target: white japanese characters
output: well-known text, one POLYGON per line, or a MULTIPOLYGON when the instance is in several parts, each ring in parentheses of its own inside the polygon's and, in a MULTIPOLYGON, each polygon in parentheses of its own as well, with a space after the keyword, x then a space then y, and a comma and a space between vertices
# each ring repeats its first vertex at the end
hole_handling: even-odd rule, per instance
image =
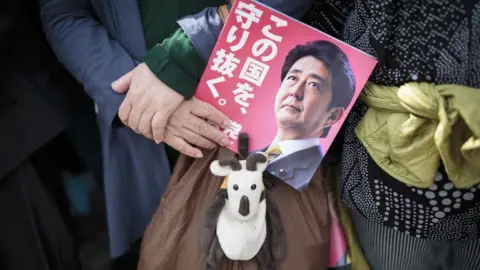
POLYGON ((253 4, 246 4, 245 2, 241 1, 240 0, 237 7, 234 12, 236 16, 236 21, 237 23, 241 23, 241 27, 246 30, 248 30, 253 22, 258 23, 260 22, 261 17, 263 13, 263 11, 256 8, 257 7, 253 4))
POLYGON ((248 57, 240 73, 239 78, 245 80, 254 84, 260 87, 262 85, 263 81, 267 74, 270 67, 266 64, 255 59, 250 57, 248 57))
POLYGON ((211 68, 212 71, 216 71, 223 75, 226 75, 231 78, 233 77, 233 72, 237 67, 237 66, 240 62, 240 60, 236 58, 232 52, 226 53, 225 49, 220 49, 220 50, 216 52, 216 56, 213 60, 213 64, 211 68))
MULTIPOLYGON (((240 39, 236 45, 230 46, 231 51, 235 52, 243 48, 246 43, 248 38, 250 34, 249 32, 244 30, 243 32, 242 30, 242 35, 240 39)), ((227 42, 230 44, 237 40, 237 35, 236 37, 235 33, 238 29, 234 24, 230 29, 227 35, 227 42)))
POLYGON ((238 136, 242 129, 242 125, 234 121, 231 121, 230 125, 231 126, 223 131, 223 132, 228 135, 230 139, 235 140, 237 140, 238 136))
MULTIPOLYGON (((239 1, 230 16, 236 16, 227 22, 226 37, 226 44, 216 50, 210 69, 218 73, 218 77, 207 80, 207 85, 214 98, 218 100, 218 104, 222 106, 227 105, 227 100, 221 97, 221 84, 225 83, 229 79, 236 80, 236 88, 228 90, 234 95, 234 102, 239 105, 242 114, 246 115, 251 102, 255 97, 255 88, 261 87, 271 67, 267 63, 276 57, 278 53, 278 49, 277 45, 282 41, 283 37, 277 32, 278 28, 289 26, 287 21, 271 14, 269 19, 263 18, 265 8, 252 3, 239 1), (248 55, 245 55, 246 45, 249 49, 248 55), (254 36, 257 40, 248 42, 254 36), (236 70, 240 65, 242 66, 240 70, 236 70)), ((235 125, 225 131, 232 139, 236 140, 238 134, 242 128, 240 124, 235 125)))
POLYGON ((242 106, 241 110, 242 114, 246 114, 246 109, 250 104, 246 101, 249 99, 253 99, 254 97, 254 93, 252 93, 253 89, 248 83, 239 83, 238 82, 237 87, 234 91, 233 89, 233 93, 235 96, 235 102, 242 106))

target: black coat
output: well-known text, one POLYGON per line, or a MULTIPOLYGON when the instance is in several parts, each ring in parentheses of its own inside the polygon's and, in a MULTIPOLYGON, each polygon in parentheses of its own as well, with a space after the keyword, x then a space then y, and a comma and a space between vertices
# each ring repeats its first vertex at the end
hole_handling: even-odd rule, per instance
POLYGON ((101 163, 98 131, 96 125, 93 103, 84 92, 81 86, 58 62, 45 39, 39 18, 39 10, 36 0, 2 1, 0 8, 0 240, 0 268, 7 270, 49 270, 77 269, 76 247, 71 234, 74 230, 69 230, 65 223, 69 209, 64 196, 60 172, 74 164, 82 163, 72 156, 79 156, 101 181, 101 163))
POLYGON ((86 108, 93 114, 93 106, 81 87, 73 78, 57 61, 44 37, 38 15, 38 8, 35 1, 29 0, 18 0, 5 2, 0 9, 0 180, 10 171, 66 128, 73 116, 86 108))

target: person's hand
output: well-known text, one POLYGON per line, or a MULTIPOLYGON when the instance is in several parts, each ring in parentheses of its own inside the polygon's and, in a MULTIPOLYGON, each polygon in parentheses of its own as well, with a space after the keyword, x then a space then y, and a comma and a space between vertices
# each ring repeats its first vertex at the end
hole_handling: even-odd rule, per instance
POLYGON ((209 104, 192 97, 193 99, 183 101, 177 110, 170 117, 166 126, 165 131, 164 142, 180 152, 189 156, 199 158, 203 157, 202 153, 199 149, 192 146, 193 145, 209 149, 214 148, 218 144, 225 146, 229 145, 230 141, 228 136, 217 128, 211 124, 225 128, 229 128, 230 120, 222 113, 209 104), (208 119, 213 124, 208 123, 205 119, 208 119))
POLYGON ((126 96, 119 109, 118 115, 123 124, 129 127, 136 132, 154 140, 156 143, 160 143, 164 140, 166 123, 171 115, 178 107, 184 99, 181 95, 171 89, 162 82, 153 74, 145 63, 142 63, 116 81, 112 83, 112 89, 118 93, 123 93, 127 92, 126 96))
POLYGON ((212 106, 196 99, 184 101, 183 97, 158 79, 143 62, 137 67, 116 81, 112 85, 113 90, 119 93, 128 93, 119 109, 118 115, 122 122, 136 132, 152 139, 157 143, 164 142, 180 152, 193 157, 202 157, 201 151, 188 143, 211 149, 217 143, 224 146, 229 144, 228 137, 222 132, 209 124, 206 120, 210 121, 214 124, 227 129, 230 122, 227 117, 212 106))

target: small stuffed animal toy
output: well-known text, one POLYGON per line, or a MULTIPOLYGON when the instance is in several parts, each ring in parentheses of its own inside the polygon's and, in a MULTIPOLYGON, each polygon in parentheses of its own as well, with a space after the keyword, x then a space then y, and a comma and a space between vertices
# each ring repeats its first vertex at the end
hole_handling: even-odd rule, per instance
POLYGON ((283 228, 278 210, 272 201, 267 200, 267 195, 263 181, 263 173, 267 165, 267 158, 265 154, 258 152, 250 154, 244 161, 233 157, 224 158, 211 163, 210 170, 214 175, 226 177, 214 202, 207 212, 206 221, 202 244, 204 251, 209 254, 205 269, 216 269, 221 260, 226 257, 231 260, 251 260, 256 256, 263 270, 276 270, 276 261, 283 259, 285 252, 285 238, 283 228))

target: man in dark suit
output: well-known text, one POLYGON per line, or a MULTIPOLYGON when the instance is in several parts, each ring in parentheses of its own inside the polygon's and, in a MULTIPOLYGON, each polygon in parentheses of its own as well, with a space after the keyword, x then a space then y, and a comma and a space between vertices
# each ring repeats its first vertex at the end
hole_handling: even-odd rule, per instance
POLYGON ((351 67, 345 54, 340 48, 328 41, 314 41, 303 45, 299 45, 292 49, 286 57, 281 73, 282 82, 276 97, 274 106, 277 123, 277 133, 271 144, 263 149, 269 157, 270 161, 267 171, 285 181, 290 185, 297 189, 305 188, 321 162, 324 155, 318 138, 326 137, 331 126, 338 122, 342 117, 346 108, 352 100, 355 89, 355 80, 351 67))

